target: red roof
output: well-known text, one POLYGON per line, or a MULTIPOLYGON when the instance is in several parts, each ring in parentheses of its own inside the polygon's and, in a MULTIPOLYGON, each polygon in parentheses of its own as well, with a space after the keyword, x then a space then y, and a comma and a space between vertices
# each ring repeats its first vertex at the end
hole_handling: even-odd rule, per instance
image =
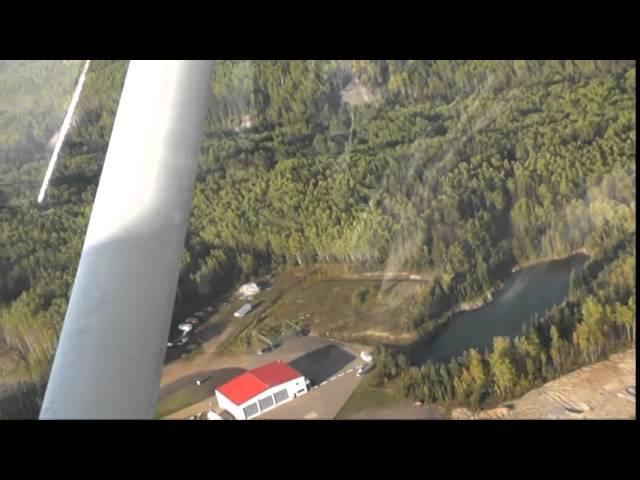
POLYGON ((276 361, 246 372, 217 388, 217 390, 230 400, 236 405, 240 405, 270 388, 302 376, 299 372, 287 364, 280 361, 276 361))

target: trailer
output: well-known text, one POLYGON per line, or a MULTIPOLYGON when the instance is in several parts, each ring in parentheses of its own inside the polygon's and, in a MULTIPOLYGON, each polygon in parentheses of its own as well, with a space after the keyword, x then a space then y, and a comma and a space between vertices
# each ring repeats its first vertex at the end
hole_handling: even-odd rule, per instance
POLYGON ((246 303, 248 304, 243 305, 239 310, 234 313, 234 317, 241 318, 251 311, 252 307, 251 303, 246 303))

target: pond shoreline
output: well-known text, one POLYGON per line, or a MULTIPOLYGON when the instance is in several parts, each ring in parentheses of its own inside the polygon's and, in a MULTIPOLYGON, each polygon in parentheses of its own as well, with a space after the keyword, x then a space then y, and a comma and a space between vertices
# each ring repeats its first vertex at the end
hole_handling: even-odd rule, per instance
MULTIPOLYGON (((423 326, 411 332, 398 333, 379 331, 333 335, 331 337, 337 340, 349 342, 354 340, 371 345, 383 345, 390 348, 398 348, 403 349, 417 342, 423 342, 427 344, 438 336, 449 325, 452 318, 457 314, 472 312, 487 306, 493 303, 497 293, 503 289, 506 282, 514 275, 525 270, 548 263, 565 261, 575 256, 580 255, 590 256, 584 247, 563 256, 556 256, 515 265, 511 268, 508 267, 504 269, 506 276, 496 279, 490 288, 482 294, 472 299, 457 303, 446 311, 440 314, 436 319, 429 322, 427 326, 423 326)), ((393 272, 389 275, 396 279, 403 276, 418 281, 425 281, 425 276, 421 274, 413 274, 409 272, 393 272)), ((367 278, 383 274, 383 272, 365 272, 347 277, 360 278, 367 278)))
MULTIPOLYGON (((494 285, 481 296, 480 299, 461 302, 455 306, 444 316, 462 312, 469 312, 480 308, 493 302, 495 293, 504 287, 504 281, 498 279, 494 285)), ((511 270, 511 275, 530 268, 552 262, 567 260, 575 256, 580 255, 591 256, 584 247, 563 256, 556 256, 515 265, 511 270)))
POLYGON ((566 255, 560 256, 549 257, 545 259, 535 260, 523 263, 524 264, 518 264, 512 268, 511 273, 513 274, 525 269, 536 266, 540 264, 546 263, 554 261, 560 261, 565 260, 577 255, 585 255, 589 257, 591 256, 587 249, 583 247, 566 255))
POLYGON ((575 268, 582 268, 589 258, 582 252, 573 255, 544 262, 549 267, 541 268, 526 267, 499 282, 479 299, 461 303, 435 321, 430 323, 430 328, 411 344, 395 346, 411 359, 411 364, 421 364, 428 360, 435 362, 446 361, 457 356, 470 348, 485 349, 490 347, 492 337, 505 336, 512 338, 519 335, 521 331, 530 320, 552 306, 564 303, 570 287, 570 273, 575 268), (489 309, 478 313, 481 308, 489 309))

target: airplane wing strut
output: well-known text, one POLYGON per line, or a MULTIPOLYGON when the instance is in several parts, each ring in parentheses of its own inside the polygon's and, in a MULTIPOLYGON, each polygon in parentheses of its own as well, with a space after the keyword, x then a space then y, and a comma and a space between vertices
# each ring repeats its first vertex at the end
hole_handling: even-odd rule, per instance
POLYGON ((82 419, 153 418, 180 267, 209 97, 213 61, 130 61, 74 283, 40 416, 41 419, 82 419))

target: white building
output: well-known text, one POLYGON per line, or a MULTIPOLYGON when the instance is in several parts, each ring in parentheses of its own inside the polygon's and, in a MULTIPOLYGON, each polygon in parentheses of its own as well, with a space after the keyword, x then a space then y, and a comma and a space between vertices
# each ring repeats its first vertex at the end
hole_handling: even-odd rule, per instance
POLYGON ((243 285, 239 288, 238 293, 242 298, 249 298, 255 295, 260 292, 260 288, 259 287, 255 282, 250 282, 252 283, 247 283, 243 285))
POLYGON ((307 387, 304 376, 285 362, 277 361, 246 372, 220 386, 215 392, 219 407, 226 410, 238 420, 251 419, 282 404, 292 400, 298 396, 307 393, 307 387))

